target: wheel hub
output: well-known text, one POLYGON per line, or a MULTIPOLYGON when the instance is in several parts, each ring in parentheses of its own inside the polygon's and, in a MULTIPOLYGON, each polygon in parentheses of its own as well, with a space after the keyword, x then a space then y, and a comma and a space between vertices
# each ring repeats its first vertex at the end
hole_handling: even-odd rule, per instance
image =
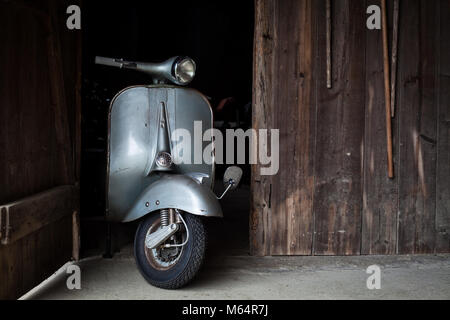
MULTIPOLYGON (((182 244, 186 236, 184 228, 180 228, 180 230, 178 231, 158 247, 151 249, 145 246, 145 253, 147 260, 152 267, 159 270, 167 270, 173 267, 178 261, 181 256, 183 250, 183 246, 179 246, 167 247, 167 245, 177 245, 182 244)), ((147 231, 147 235, 154 232, 160 228, 160 219, 157 219, 147 231)))

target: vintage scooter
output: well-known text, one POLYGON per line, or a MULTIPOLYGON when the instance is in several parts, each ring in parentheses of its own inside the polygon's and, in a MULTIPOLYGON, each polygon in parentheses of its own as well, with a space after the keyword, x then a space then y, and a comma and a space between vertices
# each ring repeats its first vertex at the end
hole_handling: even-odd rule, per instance
MULTIPOLYGON (((212 191, 214 180, 214 151, 211 155, 212 161, 195 164, 194 152, 191 152, 191 161, 174 161, 180 152, 185 152, 172 140, 174 130, 181 129, 186 130, 194 136, 194 121, 201 121, 201 134, 213 127, 213 116, 211 107, 207 99, 197 90, 180 87, 190 83, 195 76, 196 66, 193 60, 187 57, 173 57, 162 63, 149 63, 133 62, 110 58, 96 57, 97 64, 141 71, 151 76, 153 80, 153 85, 140 85, 127 88, 118 93, 111 102, 108 117, 107 186, 107 221, 128 222, 141 219, 135 235, 134 252, 137 265, 144 278, 152 285, 168 289, 180 288, 192 280, 199 270, 204 259, 206 247, 206 231, 203 221, 204 217, 222 217, 222 210, 218 201, 228 191, 237 187, 242 175, 242 170, 238 167, 229 167, 224 174, 225 192, 218 198, 212 191)), ((214 141, 203 141, 202 150, 214 141)))

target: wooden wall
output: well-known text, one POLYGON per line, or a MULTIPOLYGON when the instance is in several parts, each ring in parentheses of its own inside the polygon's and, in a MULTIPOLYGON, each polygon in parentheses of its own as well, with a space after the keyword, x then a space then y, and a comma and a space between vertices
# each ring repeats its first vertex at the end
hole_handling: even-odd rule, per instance
MULTIPOLYGON (((253 125, 257 129, 280 129, 280 170, 276 176, 260 176, 260 165, 252 166, 252 200, 250 230, 250 247, 254 255, 330 255, 399 254, 450 252, 450 2, 443 0, 401 0, 398 74, 397 79, 397 113, 392 121, 393 131, 395 179, 387 177, 382 41, 381 30, 367 30, 366 25, 366 8, 372 4, 380 5, 380 0, 332 0, 332 89, 326 88, 326 0, 256 0, 255 9, 253 125)), ((390 22, 393 3, 388 0, 390 22)))
POLYGON ((17 298, 49 276, 72 257, 72 215, 77 206, 77 188, 73 187, 78 179, 80 101, 79 97, 81 61, 79 33, 66 29, 66 7, 73 2, 52 0, 28 1, 0 1, 0 128, 0 298, 17 298), (60 188, 62 192, 53 191, 60 186, 66 186, 60 188))

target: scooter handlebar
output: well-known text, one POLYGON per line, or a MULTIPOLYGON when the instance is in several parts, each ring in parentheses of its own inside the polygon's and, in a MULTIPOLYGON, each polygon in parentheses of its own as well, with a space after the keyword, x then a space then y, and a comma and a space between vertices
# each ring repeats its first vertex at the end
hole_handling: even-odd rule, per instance
POLYGON ((95 58, 95 63, 101 65, 116 67, 126 69, 130 69, 138 71, 143 72, 153 77, 153 80, 160 81, 167 80, 172 82, 176 84, 183 85, 188 83, 180 83, 176 77, 172 74, 172 70, 177 61, 180 57, 176 56, 169 59, 163 62, 159 63, 136 62, 132 61, 126 61, 122 59, 119 59, 97 56, 95 58))
POLYGON ((121 68, 128 68, 135 69, 136 67, 136 63, 134 62, 125 61, 122 59, 109 58, 107 57, 96 56, 95 59, 95 63, 101 65, 116 67, 121 68))

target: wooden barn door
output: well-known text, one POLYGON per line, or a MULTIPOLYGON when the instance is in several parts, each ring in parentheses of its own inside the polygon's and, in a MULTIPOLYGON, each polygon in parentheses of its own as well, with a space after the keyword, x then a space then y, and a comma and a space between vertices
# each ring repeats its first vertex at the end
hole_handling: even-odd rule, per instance
POLYGON ((78 176, 79 124, 79 92, 80 76, 79 35, 69 32, 65 27, 65 1, 9 1, 0 3, 0 107, 0 299, 16 299, 48 277, 72 257, 77 257, 77 252, 72 250, 78 246, 77 231, 78 189, 76 183, 78 176))
POLYGON ((361 46, 365 40, 364 1, 334 1, 334 13, 337 17, 332 26, 334 37, 332 59, 336 64, 333 69, 334 85, 332 89, 326 89, 326 13, 324 0, 290 0, 286 1, 256 1, 254 101, 254 128, 279 128, 279 144, 280 168, 278 174, 273 176, 260 176, 260 166, 253 166, 252 193, 251 245, 253 254, 270 255, 354 254, 360 253, 363 161, 361 149, 364 133, 365 50, 361 46))
POLYGON ((279 156, 279 173, 273 176, 262 176, 259 165, 252 166, 252 200, 250 233, 251 237, 250 246, 254 254, 269 255, 294 255, 311 254, 314 221, 312 213, 314 180, 313 156, 315 147, 314 138, 316 127, 315 98, 311 89, 315 76, 313 72, 315 26, 312 6, 314 1, 256 1, 255 6, 254 72, 254 90, 253 127, 257 129, 279 129, 279 156))
MULTIPOLYGON (((380 0, 331 0, 331 36, 332 88, 327 88, 326 0, 256 0, 255 5, 253 126, 257 129, 279 129, 279 173, 272 176, 261 176, 261 165, 252 165, 252 189, 250 229, 250 251, 256 255, 341 255, 450 252, 449 160, 450 140, 448 111, 449 99, 449 55, 450 13, 448 1, 411 0, 401 7, 396 117, 392 120, 393 132, 395 179, 387 178, 382 39, 380 30, 369 30, 366 26, 367 6, 380 4, 380 0)), ((390 18, 394 1, 388 0, 390 18)))

